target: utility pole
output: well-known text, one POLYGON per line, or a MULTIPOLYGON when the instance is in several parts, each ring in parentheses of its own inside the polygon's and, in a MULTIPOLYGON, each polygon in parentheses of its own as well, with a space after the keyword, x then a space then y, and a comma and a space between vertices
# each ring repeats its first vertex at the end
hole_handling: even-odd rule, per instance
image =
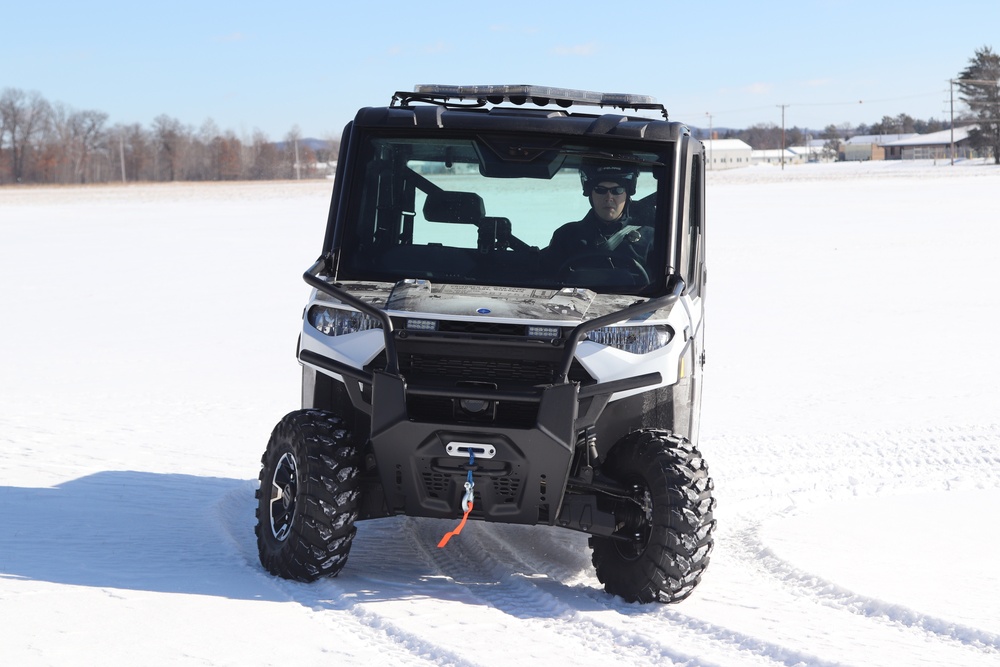
POLYGON ((126 183, 126 173, 124 153, 123 139, 123 135, 121 133, 119 136, 119 146, 121 169, 122 183, 126 183))
POLYGON ((954 84, 954 79, 949 79, 950 89, 950 165, 954 166, 955 161, 954 156, 955 151, 954 134, 954 96, 953 92, 954 84))
POLYGON ((709 157, 709 170, 713 169, 713 159, 712 157, 714 138, 712 120, 712 114, 709 112, 705 112, 709 120, 709 157))
POLYGON ((782 121, 781 144, 780 154, 781 160, 781 167, 783 171, 785 162, 784 156, 785 144, 785 108, 789 106, 789 104, 776 105, 781 108, 782 114, 782 121))

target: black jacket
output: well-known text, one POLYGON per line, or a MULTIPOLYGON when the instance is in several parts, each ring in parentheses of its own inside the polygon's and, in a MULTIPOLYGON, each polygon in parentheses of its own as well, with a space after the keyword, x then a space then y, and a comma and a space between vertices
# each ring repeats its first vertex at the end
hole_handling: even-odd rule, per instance
POLYGON ((601 220, 592 209, 582 220, 564 224, 555 231, 545 253, 547 261, 562 263, 579 256, 601 253, 619 257, 634 259, 645 265, 647 257, 653 238, 653 227, 643 225, 629 214, 629 206, 619 220, 609 223, 601 220), (608 240, 626 225, 639 227, 625 234, 614 249, 608 249, 608 240))

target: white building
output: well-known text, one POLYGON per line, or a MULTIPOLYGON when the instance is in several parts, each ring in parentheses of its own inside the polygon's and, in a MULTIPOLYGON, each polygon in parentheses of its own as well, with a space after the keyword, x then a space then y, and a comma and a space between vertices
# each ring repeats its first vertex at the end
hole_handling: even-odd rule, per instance
POLYGON ((710 170, 715 169, 727 169, 751 166, 752 147, 740 139, 716 139, 714 140, 701 140, 706 148, 706 168, 710 170))
POLYGON ((822 139, 814 139, 809 141, 807 145, 789 147, 788 150, 796 156, 798 162, 831 162, 837 160, 837 153, 826 146, 826 141, 822 139))
POLYGON ((752 164, 768 164, 779 165, 800 164, 806 161, 804 157, 796 154, 788 149, 765 149, 761 150, 752 150, 752 164))

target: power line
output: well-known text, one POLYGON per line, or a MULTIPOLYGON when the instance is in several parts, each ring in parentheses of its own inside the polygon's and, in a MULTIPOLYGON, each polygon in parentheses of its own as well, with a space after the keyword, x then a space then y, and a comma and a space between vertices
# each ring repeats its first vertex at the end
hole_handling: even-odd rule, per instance
POLYGON ((942 91, 936 91, 932 93, 923 93, 890 98, 868 99, 869 100, 861 99, 856 101, 846 102, 807 103, 799 103, 794 106, 841 106, 859 104, 869 104, 904 100, 930 96, 931 95, 938 95, 942 91))
MULTIPOLYGON (((832 102, 794 102, 776 106, 783 107, 820 107, 849 106, 897 101, 925 97, 932 95, 939 95, 942 91, 938 91, 888 98, 862 99, 850 101, 832 102)), ((774 108, 773 104, 763 106, 747 107, 738 109, 716 110, 711 111, 713 116, 764 110, 774 108)), ((692 117, 702 113, 675 113, 671 115, 682 117, 692 117)))

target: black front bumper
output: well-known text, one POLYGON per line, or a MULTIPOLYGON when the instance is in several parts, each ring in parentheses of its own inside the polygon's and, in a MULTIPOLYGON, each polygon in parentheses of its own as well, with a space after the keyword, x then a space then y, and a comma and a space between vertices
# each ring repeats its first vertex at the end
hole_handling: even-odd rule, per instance
POLYGON ((371 447, 376 459, 388 513, 430 517, 452 517, 460 513, 468 470, 472 472, 474 487, 474 510, 472 516, 490 521, 527 524, 550 523, 557 517, 575 452, 579 386, 573 384, 551 385, 525 396, 524 400, 538 400, 538 416, 535 428, 512 428, 486 424, 435 423, 411 420, 407 410, 407 388, 404 378, 377 371, 373 377, 371 447))

